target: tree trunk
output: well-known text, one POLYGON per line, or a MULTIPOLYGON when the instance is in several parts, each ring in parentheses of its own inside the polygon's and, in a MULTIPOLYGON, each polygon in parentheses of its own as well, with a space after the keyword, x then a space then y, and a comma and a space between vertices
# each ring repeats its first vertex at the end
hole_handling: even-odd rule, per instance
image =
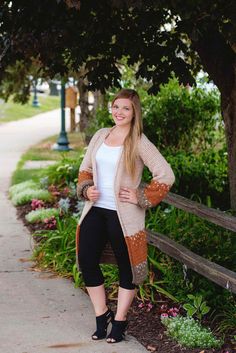
POLYGON ((221 94, 221 110, 225 125, 225 131, 228 156, 228 171, 230 194, 230 199, 231 209, 236 213, 236 60, 234 51, 226 41, 219 31, 211 25, 211 28, 200 36, 196 42, 192 38, 193 47, 198 53, 204 68, 219 89, 221 94))
POLYGON ((96 114, 96 110, 100 108, 104 108, 105 104, 105 100, 104 95, 100 92, 102 91, 96 90, 95 90, 93 94, 94 94, 94 104, 93 106, 94 114, 96 114))
POLYGON ((221 95, 221 100, 222 114, 224 119, 225 127, 226 140, 227 144, 228 160, 228 172, 229 178, 230 196, 230 200, 231 208, 236 214, 236 84, 229 98, 221 95))
POLYGON ((88 93, 85 83, 84 85, 84 81, 81 77, 78 81, 78 84, 77 84, 79 92, 79 103, 81 112, 80 117, 79 125, 80 129, 80 132, 85 132, 86 128, 88 127, 89 119, 88 99, 88 93))

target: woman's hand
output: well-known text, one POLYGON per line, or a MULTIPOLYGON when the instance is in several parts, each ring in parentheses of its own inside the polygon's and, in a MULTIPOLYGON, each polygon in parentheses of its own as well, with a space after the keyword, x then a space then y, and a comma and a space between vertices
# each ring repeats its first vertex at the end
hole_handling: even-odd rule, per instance
POLYGON ((137 196, 136 193, 136 189, 124 188, 120 188, 119 196, 119 200, 122 202, 128 202, 134 204, 138 204, 137 196))
POLYGON ((100 193, 96 187, 97 186, 90 186, 87 190, 87 196, 90 201, 94 201, 93 202, 98 200, 100 195, 100 193))

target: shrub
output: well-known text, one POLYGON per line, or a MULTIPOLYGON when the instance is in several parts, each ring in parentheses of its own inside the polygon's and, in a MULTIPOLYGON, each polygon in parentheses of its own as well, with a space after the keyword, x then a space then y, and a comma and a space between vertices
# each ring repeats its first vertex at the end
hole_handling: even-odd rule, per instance
POLYGON ((33 189, 29 188, 15 194, 12 194, 12 201, 15 206, 26 204, 34 199, 40 199, 44 201, 50 201, 52 200, 52 196, 47 190, 37 189, 33 189))
POLYGON ((34 250, 33 254, 34 258, 38 263, 42 267, 47 267, 59 272, 62 274, 72 276, 73 266, 75 263, 75 235, 77 223, 76 219, 72 217, 66 217, 62 218, 57 218, 57 230, 43 230, 34 234, 34 237, 40 237, 41 241, 37 245, 34 250))
POLYGON ((79 167, 81 163, 83 156, 83 154, 79 154, 77 159, 67 158, 69 157, 63 157, 61 161, 54 165, 50 166, 46 169, 44 170, 44 174, 48 177, 47 181, 49 185, 53 184, 60 188, 71 185, 71 183, 76 183, 77 180, 79 167))
POLYGON ((229 185, 228 177, 227 156, 225 148, 218 150, 211 148, 207 150, 199 153, 192 153, 181 150, 177 151, 178 152, 165 151, 165 156, 172 167, 176 178, 175 182, 171 191, 179 194, 188 198, 193 198, 194 195, 198 202, 199 200, 207 205, 209 198, 212 204, 207 206, 218 208, 222 210, 226 210, 230 208, 229 185))
POLYGON ((236 266, 234 256, 236 250, 235 233, 201 219, 196 216, 179 209, 174 208, 173 206, 169 206, 162 210, 160 206, 155 209, 148 211, 146 222, 146 226, 148 229, 168 235, 170 238, 183 245, 195 253, 234 271, 236 270, 236 266))
POLYGON ((162 317, 162 323, 166 326, 167 330, 166 333, 177 341, 182 345, 186 347, 193 348, 219 348, 222 344, 222 342, 214 337, 210 329, 201 326, 200 323, 191 318, 187 317, 175 316, 177 317, 162 317))
MULTIPOLYGON (((146 220, 146 228, 166 235, 175 241, 181 244, 190 250, 218 264, 234 271, 236 270, 234 256, 236 248, 235 236, 233 232, 226 230, 219 226, 213 224, 201 219, 194 215, 189 214, 172 206, 164 207, 164 203, 155 209, 148 210, 146 220)), ((186 301, 187 297, 187 293, 193 293, 199 290, 199 295, 203 296, 204 300, 207 300, 210 306, 216 308, 225 303, 229 302, 232 295, 229 292, 190 269, 186 269, 183 264, 161 252, 159 249, 149 246, 149 260, 156 275, 158 280, 165 280, 165 290, 172 294, 180 301, 186 301)))
POLYGON ((70 200, 67 196, 67 198, 61 198, 58 203, 58 206, 63 213, 67 213, 69 212, 70 204, 70 200))
POLYGON ((12 199, 13 195, 17 194, 25 190, 26 189, 38 189, 39 187, 39 185, 32 180, 29 180, 22 182, 11 186, 9 189, 9 194, 12 199))
POLYGON ((222 120, 220 116, 220 106, 219 93, 217 90, 209 92, 201 88, 194 87, 190 89, 179 84, 177 78, 171 78, 167 84, 161 85, 160 90, 156 96, 151 96, 142 91, 141 96, 143 108, 144 127, 144 131, 153 142, 160 147, 164 147, 171 146, 177 149, 181 148, 190 150, 194 143, 198 144, 201 140, 201 147, 205 148, 210 145, 215 138, 215 134, 222 120))
POLYGON ((30 223, 35 223, 40 221, 44 221, 44 220, 49 218, 53 216, 58 216, 60 212, 60 210, 56 208, 43 208, 35 210, 34 210, 30 212, 25 216, 26 220, 30 223))

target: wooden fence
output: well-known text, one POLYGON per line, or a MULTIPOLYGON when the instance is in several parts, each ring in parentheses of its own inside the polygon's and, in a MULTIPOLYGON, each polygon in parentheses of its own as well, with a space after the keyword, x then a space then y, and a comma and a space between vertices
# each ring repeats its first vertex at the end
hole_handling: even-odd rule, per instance
MULTIPOLYGON (((203 276, 236 294, 236 273, 204 258, 192 252, 185 247, 162 234, 147 230, 147 239, 149 244, 153 245, 166 254, 174 258, 185 265, 188 268, 192 269, 203 276)), ((236 217, 228 215, 223 212, 205 206, 194 201, 192 201, 183 197, 169 192, 166 197, 162 202, 172 205, 177 208, 181 209, 222 227, 229 230, 236 232, 236 217)), ((115 263, 114 256, 108 246, 105 252, 102 262, 115 263)), ((236 254, 232 255, 236 258, 236 254)))
MULTIPOLYGON (((164 235, 147 230, 148 236, 148 243, 155 246, 166 254, 174 258, 203 276, 236 294, 236 273, 212 262, 196 254, 164 235)), ((217 225, 221 226, 226 229, 236 232, 236 217, 225 214, 224 212, 209 208, 203 205, 172 193, 169 193, 163 201, 164 202, 182 210, 186 211, 217 225)), ((236 254, 234 254, 235 258, 236 254)))

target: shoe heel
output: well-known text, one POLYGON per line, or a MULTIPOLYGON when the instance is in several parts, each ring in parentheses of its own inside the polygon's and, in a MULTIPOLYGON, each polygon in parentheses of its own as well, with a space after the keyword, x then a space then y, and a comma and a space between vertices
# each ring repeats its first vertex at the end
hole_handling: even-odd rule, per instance
POLYGON ((109 308, 105 313, 101 315, 96 317, 96 324, 97 328, 96 330, 91 337, 94 340, 100 340, 106 338, 107 333, 107 329, 110 322, 112 323, 114 320, 114 314, 109 308))

